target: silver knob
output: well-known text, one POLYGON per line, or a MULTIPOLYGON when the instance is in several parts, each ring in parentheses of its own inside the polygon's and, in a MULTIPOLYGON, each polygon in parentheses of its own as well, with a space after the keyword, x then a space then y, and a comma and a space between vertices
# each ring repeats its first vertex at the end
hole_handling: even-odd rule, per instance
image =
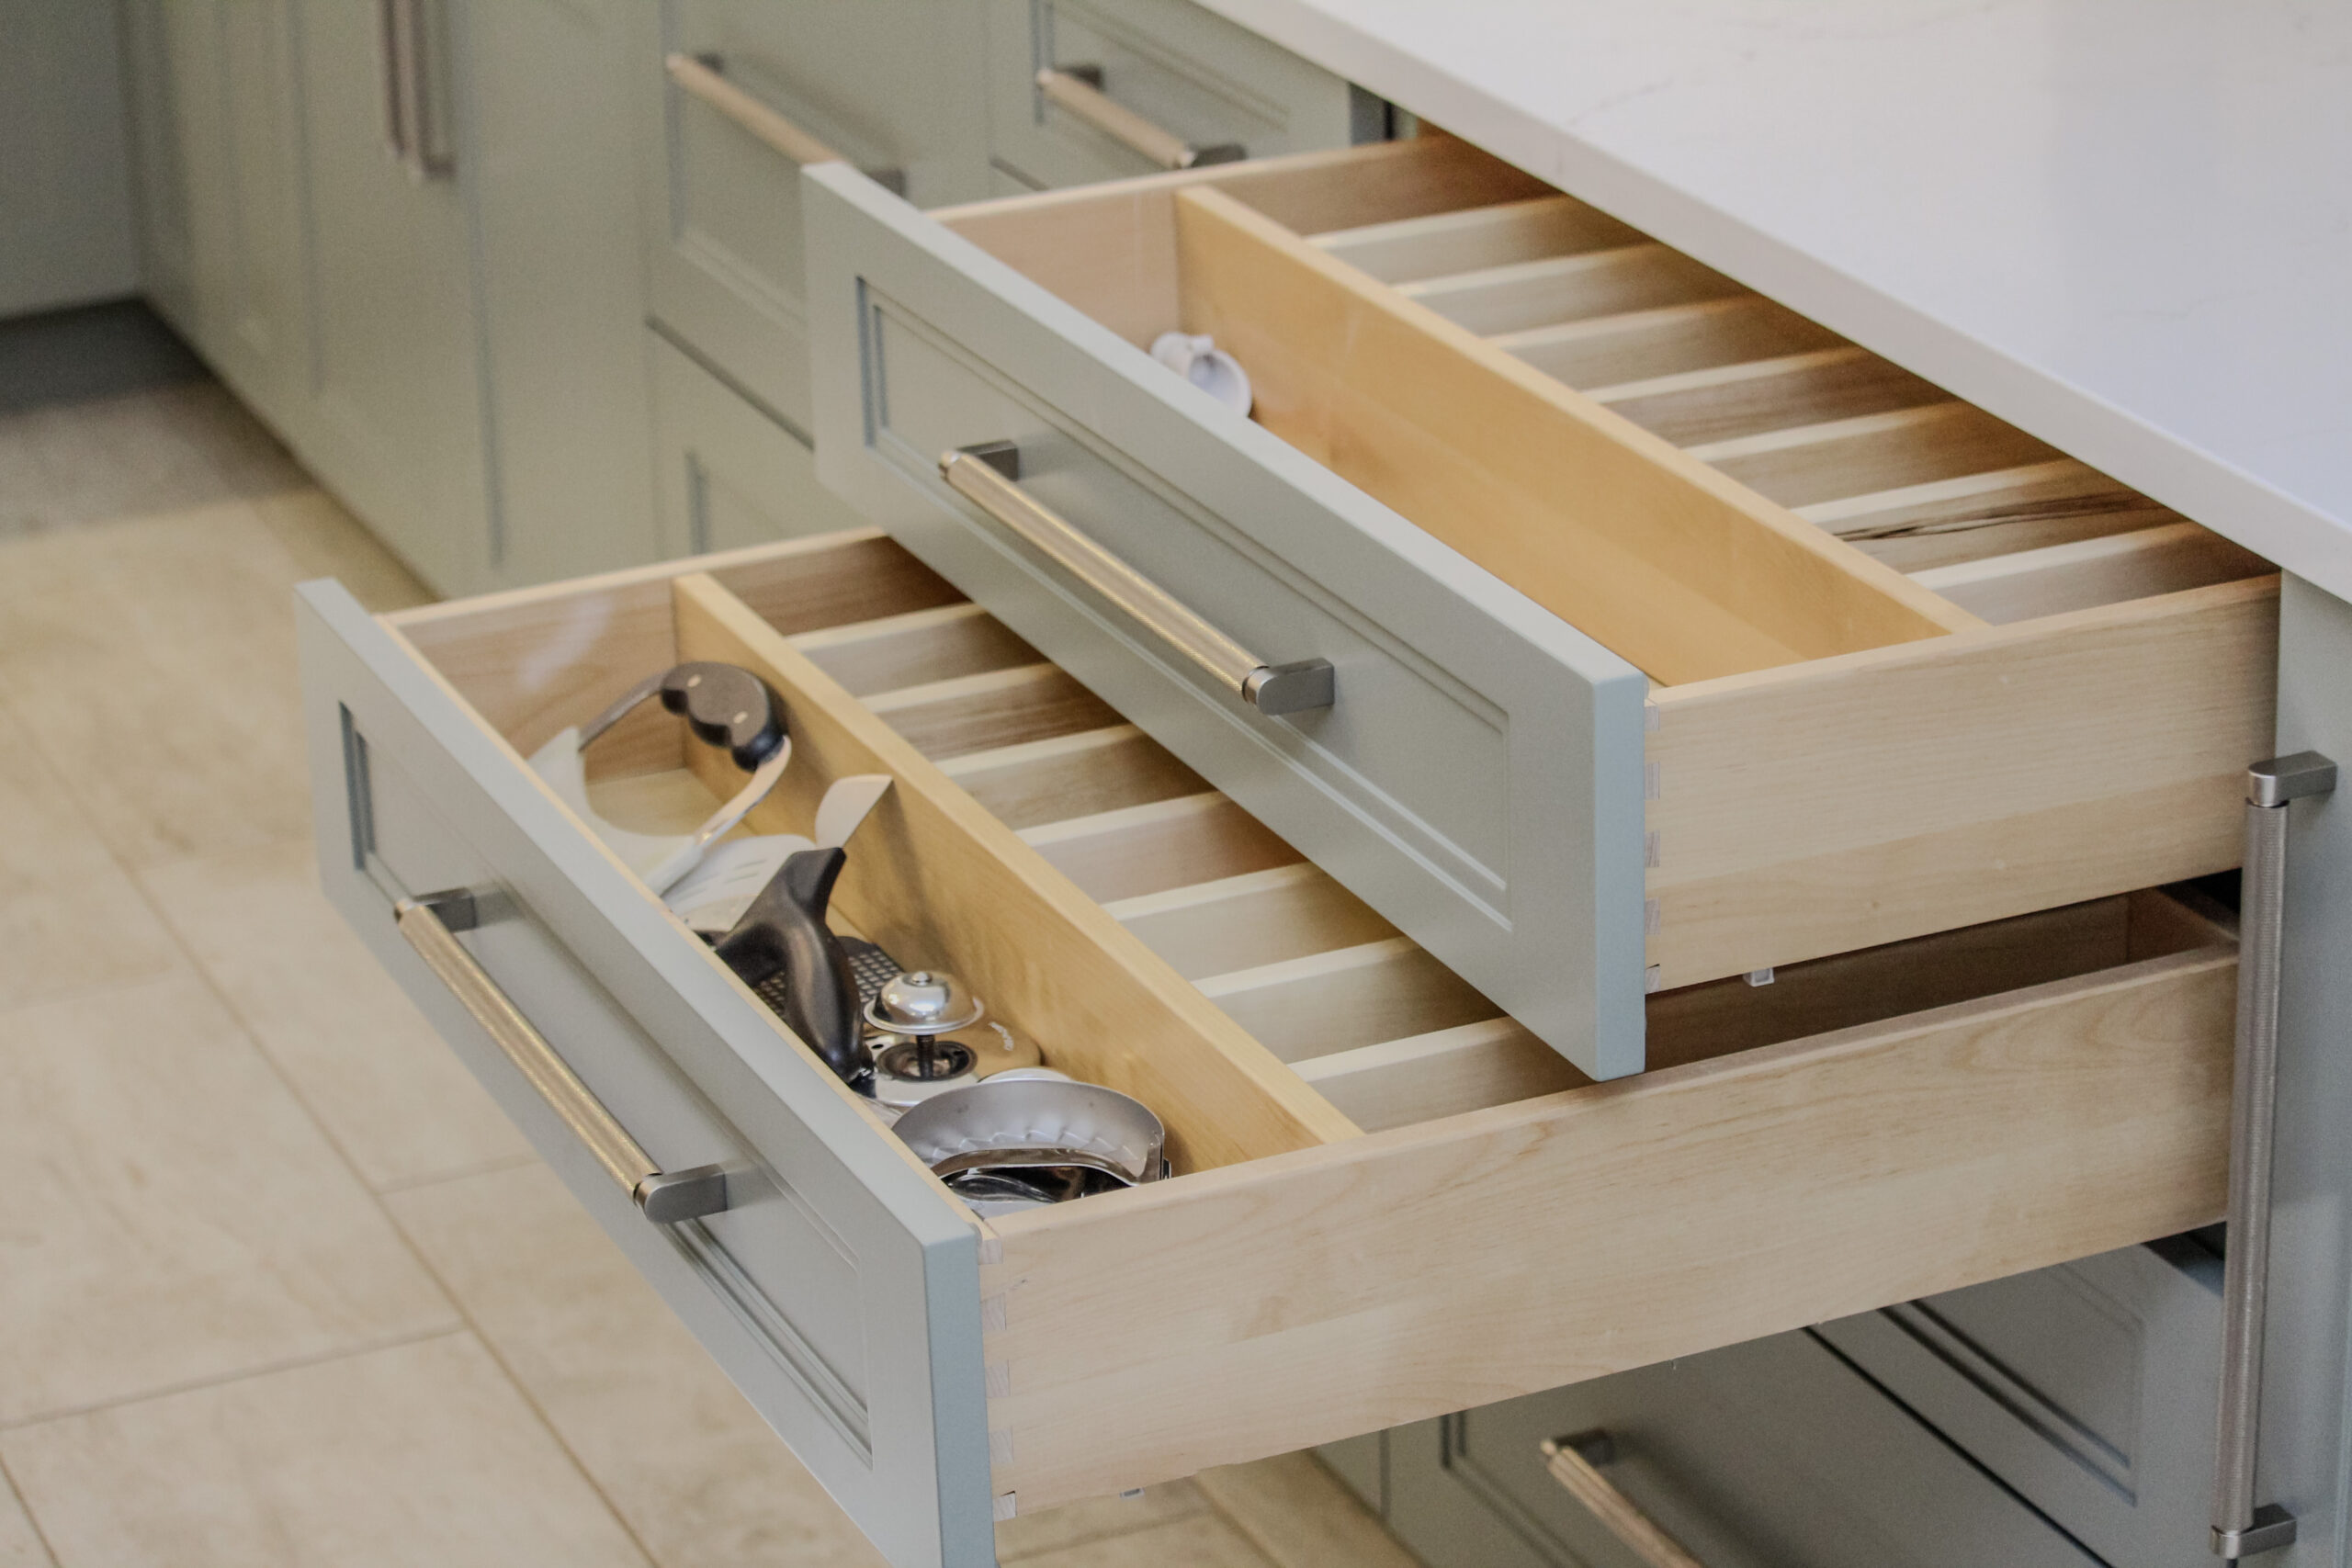
POLYGON ((919 970, 899 974, 884 984, 864 1011, 866 1021, 878 1030, 896 1034, 926 1037, 952 1032, 976 1024, 985 1014, 984 1005, 953 976, 939 971, 919 970))

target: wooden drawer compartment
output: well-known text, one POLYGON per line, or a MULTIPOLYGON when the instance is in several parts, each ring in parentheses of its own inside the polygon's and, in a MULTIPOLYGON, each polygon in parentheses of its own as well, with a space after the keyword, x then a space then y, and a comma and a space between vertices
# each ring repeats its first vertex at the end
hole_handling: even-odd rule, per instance
MULTIPOLYGON (((2234 953, 2226 938, 2157 893, 2121 896, 1783 969, 1769 987, 1731 979, 1647 998, 1656 1072, 1591 1084, 1500 1010, 891 541, 864 530, 374 619, 330 583, 305 589, 304 654, 322 879, 339 907, 738 1382, 895 1563, 989 1562, 990 1519, 1368 1431, 1921 1296, 2208 1223, 2222 1207, 2234 953), (522 759, 650 671, 684 657, 725 659, 759 670, 786 698, 796 750, 783 786, 752 825, 804 831, 818 792, 841 773, 888 772, 897 784, 854 841, 835 908, 903 962, 951 964, 1054 1064, 1145 1098, 1168 1122, 1178 1174, 1159 1185, 986 1224, 967 1212, 600 843, 522 759), (458 885, 475 890, 483 924, 459 941, 664 1168, 729 1164, 730 1208, 684 1226, 649 1224, 395 934, 391 900, 458 885)), ((593 804, 616 820, 706 809, 718 779, 657 710, 597 747, 593 804)))
POLYGON ((2236 863, 2241 771, 2269 749, 2277 589, 2267 563, 1736 284, 1457 141, 1436 137, 977 205, 928 217, 820 170, 808 189, 820 475, 875 521, 1584 1070, 1609 1078, 1645 1066, 1641 996, 2209 873, 2236 863), (1252 710, 942 479, 946 449, 1008 441, 1020 450, 1023 491, 1269 661, 1329 660, 1339 694, 1328 710, 1271 717, 1252 710), (1152 363, 1140 347, 1171 328, 1213 333, 1251 373, 1257 407, 1246 419, 1152 363))

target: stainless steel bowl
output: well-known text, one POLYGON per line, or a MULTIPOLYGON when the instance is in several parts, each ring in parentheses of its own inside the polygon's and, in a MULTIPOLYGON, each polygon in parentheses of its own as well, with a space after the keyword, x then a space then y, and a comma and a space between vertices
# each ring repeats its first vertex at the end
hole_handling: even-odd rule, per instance
POLYGON ((1157 1116, 1138 1100, 1105 1088, 1074 1081, 1001 1077, 937 1095, 909 1109, 894 1126, 899 1136, 977 1212, 986 1216, 1017 1212, 1162 1179, 1166 1131, 1157 1116))

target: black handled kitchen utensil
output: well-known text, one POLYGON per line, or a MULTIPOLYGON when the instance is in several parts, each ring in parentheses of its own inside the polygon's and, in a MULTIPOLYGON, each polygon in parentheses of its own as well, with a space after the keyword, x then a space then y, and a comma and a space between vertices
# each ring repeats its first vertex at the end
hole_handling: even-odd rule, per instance
POLYGON ((864 1037, 860 992, 845 949, 826 922, 831 893, 847 859, 844 850, 836 848, 802 851, 790 856, 730 931, 715 944, 718 953, 777 1011, 784 1022, 846 1082, 859 1084, 870 1078, 875 1061, 864 1037))
POLYGON ((680 664, 642 680, 584 727, 558 736, 531 759, 533 767, 656 893, 663 893, 696 865, 710 844, 730 830, 771 791, 789 761, 791 748, 782 701, 757 674, 736 666, 708 660, 680 664), (684 716, 690 732, 701 742, 726 750, 736 765, 750 775, 736 793, 691 835, 647 835, 600 820, 588 802, 584 761, 588 747, 643 703, 657 696, 668 711, 684 716))

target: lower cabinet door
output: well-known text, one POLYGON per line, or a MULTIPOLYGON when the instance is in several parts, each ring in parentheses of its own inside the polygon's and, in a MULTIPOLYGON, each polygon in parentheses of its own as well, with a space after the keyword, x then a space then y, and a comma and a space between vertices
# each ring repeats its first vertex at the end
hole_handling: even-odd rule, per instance
POLYGON ((1709 1568, 2093 1568, 2100 1561, 1961 1455, 1810 1333, 1799 1331, 1393 1430, 1385 1468, 1390 1528, 1433 1568, 1640 1568, 1656 1562, 1554 1479, 1542 1446, 1546 1440, 1605 1432, 1610 1455, 1597 1467, 1639 1513, 1709 1568))
POLYGON ((1974 1459, 2107 1560, 2141 1568, 2192 1568, 2212 1562, 2207 1540, 2221 1340, 2221 1258, 2185 1235, 2011 1277, 1822 1325, 1820 1335, 1974 1459))
POLYGON ((788 429, 657 331, 648 334, 653 381, 662 553, 665 557, 699 554, 856 527, 863 520, 817 479, 812 451, 788 429))

